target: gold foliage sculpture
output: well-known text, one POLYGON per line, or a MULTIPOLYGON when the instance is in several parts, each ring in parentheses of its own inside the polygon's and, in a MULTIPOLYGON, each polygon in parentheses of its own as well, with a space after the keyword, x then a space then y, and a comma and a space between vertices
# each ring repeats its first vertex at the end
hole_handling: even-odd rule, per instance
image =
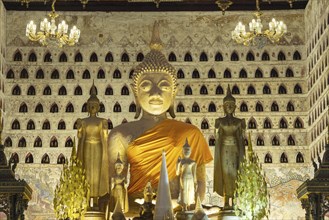
POLYGON ((253 152, 251 142, 250 133, 249 132, 248 149, 248 154, 241 163, 236 182, 236 187, 234 200, 235 208, 235 214, 243 220, 259 220, 269 215, 269 195, 267 189, 267 184, 265 178, 265 174, 263 174, 262 168, 260 164, 257 155, 253 152))
POLYGON ((63 170, 61 174, 60 181, 56 187, 54 201, 53 199, 56 218, 59 219, 64 220, 68 219, 72 220, 79 219, 83 219, 84 214, 87 210, 89 198, 90 187, 86 179, 85 170, 83 169, 81 161, 77 157, 75 146, 75 140, 74 142, 72 152, 69 165, 67 160, 63 167, 63 170))

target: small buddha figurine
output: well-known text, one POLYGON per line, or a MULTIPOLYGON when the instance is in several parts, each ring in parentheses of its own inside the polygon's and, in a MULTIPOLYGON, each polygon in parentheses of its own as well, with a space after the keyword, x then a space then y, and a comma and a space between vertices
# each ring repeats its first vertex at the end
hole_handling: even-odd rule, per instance
POLYGON ((144 202, 151 202, 151 204, 154 197, 154 194, 153 189, 150 182, 148 182, 144 189, 144 202))
POLYGON ((108 129, 107 120, 102 118, 97 117, 100 107, 100 102, 96 95, 96 88, 93 83, 91 90, 91 95, 87 102, 87 110, 89 114, 89 118, 77 119, 77 127, 78 145, 77 156, 82 163, 82 165, 86 171, 86 176, 87 180, 90 185, 90 197, 93 204, 90 204, 90 206, 97 206, 99 197, 101 197, 109 193, 109 178, 108 169, 109 171, 107 142, 108 138, 108 129))
MULTIPOLYGON (((136 103, 136 114, 135 118, 139 118, 138 120, 122 124, 111 130, 109 137, 109 160, 110 166, 114 165, 116 159, 114 155, 120 152, 123 162, 130 165, 130 181, 128 189, 129 199, 140 198, 143 196, 143 190, 148 181, 151 181, 152 186, 157 187, 159 182, 161 159, 162 151, 166 151, 166 158, 168 166, 168 176, 171 183, 170 188, 174 198, 178 198, 179 186, 176 175, 176 162, 181 152, 180 146, 184 145, 186 137, 189 137, 191 149, 191 159, 195 160, 197 167, 198 192, 202 200, 205 194, 206 180, 205 164, 212 161, 212 156, 207 143, 199 129, 193 125, 167 118, 167 111, 174 118, 174 102, 177 89, 177 82, 176 71, 173 66, 169 63, 161 51, 162 47, 162 43, 159 36, 158 27, 158 23, 155 23, 151 42, 150 46, 151 50, 145 57, 143 61, 135 68, 133 77, 132 90, 134 94, 136 103)), ((127 168, 123 172, 127 174, 127 168)), ((112 172, 110 176, 115 175, 112 172)))
POLYGON ((219 195, 224 197, 224 209, 232 209, 235 186, 235 182, 237 177, 237 172, 239 168, 240 163, 243 159, 245 155, 244 136, 244 132, 246 127, 245 120, 234 117, 234 112, 236 107, 235 100, 231 93, 230 87, 228 86, 226 97, 224 97, 223 104, 224 111, 225 117, 216 119, 215 124, 215 132, 216 138, 215 151, 214 174, 214 192, 217 192, 219 195), (232 205, 229 204, 230 197, 232 200, 232 205))
POLYGON ((120 159, 120 155, 118 152, 117 160, 114 165, 115 171, 116 174, 111 178, 111 186, 110 207, 110 211, 113 211, 118 201, 120 202, 120 207, 124 210, 121 210, 125 213, 128 212, 129 208, 128 202, 127 185, 126 177, 122 174, 123 168, 124 170, 124 165, 122 161, 120 159))
POLYGON ((195 204, 195 194, 197 187, 196 168, 196 164, 194 160, 190 159, 191 151, 191 149, 188 143, 187 139, 186 138, 186 142, 183 148, 183 158, 182 160, 179 156, 177 163, 176 175, 180 176, 180 193, 179 197, 178 202, 182 207, 184 212, 185 211, 189 210, 191 204, 195 204))
POLYGON ((144 189, 144 203, 141 205, 139 213, 140 216, 138 217, 134 217, 133 220, 153 220, 154 205, 152 202, 153 199, 155 194, 154 193, 150 182, 148 182, 144 189))

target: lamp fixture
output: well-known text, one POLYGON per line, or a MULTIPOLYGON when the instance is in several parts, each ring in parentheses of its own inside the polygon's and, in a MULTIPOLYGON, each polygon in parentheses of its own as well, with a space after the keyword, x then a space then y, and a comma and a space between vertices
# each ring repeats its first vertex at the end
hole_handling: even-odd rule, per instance
MULTIPOLYGON (((293 6, 293 2, 298 1, 296 0, 286 0, 290 7, 291 9, 293 6)), ((268 3, 271 4, 271 1, 273 0, 267 0, 268 3)))
POLYGON ((81 4, 83 5, 83 9, 85 9, 86 6, 89 1, 90 0, 80 0, 81 4))
POLYGON ((270 23, 269 21, 269 30, 262 31, 263 26, 261 20, 262 13, 259 6, 259 0, 256 0, 256 7, 257 11, 254 14, 256 18, 252 20, 249 24, 249 32, 246 32, 246 28, 240 21, 232 32, 232 39, 238 43, 238 44, 242 44, 247 46, 251 44, 262 48, 267 42, 269 39, 273 43, 278 42, 283 35, 287 32, 287 28, 286 24, 282 21, 276 21, 274 17, 270 23))
POLYGON ((233 2, 229 0, 217 0, 216 3, 221 10, 222 10, 222 14, 224 15, 226 10, 233 4, 233 2))
POLYGON ((21 5, 22 5, 26 4, 26 8, 30 7, 29 6, 30 0, 21 0, 21 5))
POLYGON ((40 31, 36 32, 36 24, 32 21, 29 22, 26 27, 26 36, 32 41, 39 41, 41 45, 46 46, 49 40, 56 40, 59 47, 66 45, 73 46, 78 42, 80 35, 80 30, 75 26, 72 27, 68 35, 68 26, 64 20, 56 26, 56 19, 59 15, 55 11, 55 4, 56 0, 52 0, 52 11, 48 15, 50 18, 50 23, 47 18, 40 22, 40 31))

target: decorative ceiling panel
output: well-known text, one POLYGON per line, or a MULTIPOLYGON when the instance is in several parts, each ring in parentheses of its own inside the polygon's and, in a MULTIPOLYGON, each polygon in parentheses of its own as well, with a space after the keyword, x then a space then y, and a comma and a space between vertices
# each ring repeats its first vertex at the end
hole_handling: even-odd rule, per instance
MULTIPOLYGON (((217 1, 224 2, 229 0, 89 0, 84 8, 80 0, 56 0, 56 10, 63 11, 221 11, 216 3, 217 1)), ((51 0, 2 0, 7 10, 50 10, 51 0), (30 2, 27 8, 25 3, 22 5, 20 1, 30 2)), ((307 6, 308 0, 262 0, 260 3, 261 10, 280 10, 299 9, 303 9, 307 6)), ((255 0, 231 0, 233 4, 226 11, 250 11, 255 10, 255 0)))

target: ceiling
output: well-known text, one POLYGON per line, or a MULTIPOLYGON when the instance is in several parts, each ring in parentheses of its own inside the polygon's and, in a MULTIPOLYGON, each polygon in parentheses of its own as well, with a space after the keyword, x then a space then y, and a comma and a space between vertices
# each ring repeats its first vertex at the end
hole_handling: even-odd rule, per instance
MULTIPOLYGON (((81 0, 57 0, 55 6, 56 10, 61 11, 135 11, 207 11, 218 11, 220 10, 215 0, 89 0, 84 9, 81 0), (159 1, 160 3, 158 9, 156 6, 155 1, 159 1)), ((46 10, 51 11, 51 0, 2 0, 7 10, 46 10), (21 5, 21 1, 29 1, 29 5, 27 9, 26 4, 21 5)), ((260 6, 261 10, 280 10, 299 9, 303 9, 306 7, 308 0, 260 0, 260 6), (293 3, 291 8, 289 2, 293 3)), ((231 0, 233 3, 226 11, 251 11, 255 10, 255 0, 231 0)), ((228 0, 220 0, 222 3, 228 0)))

